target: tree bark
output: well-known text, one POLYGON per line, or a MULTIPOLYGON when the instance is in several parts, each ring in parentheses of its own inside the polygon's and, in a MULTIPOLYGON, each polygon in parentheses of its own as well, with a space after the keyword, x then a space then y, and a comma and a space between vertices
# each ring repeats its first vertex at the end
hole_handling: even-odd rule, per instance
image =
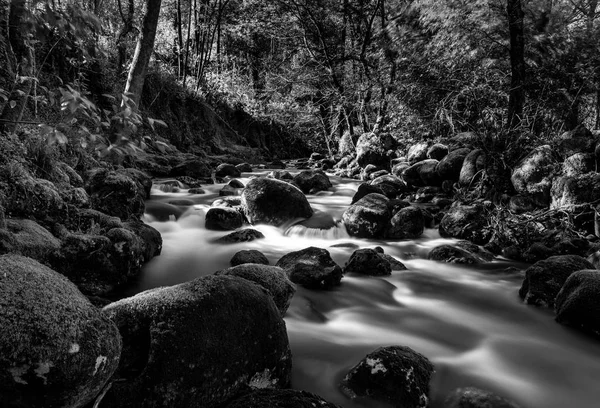
POLYGON ((507 0, 507 10, 510 39, 511 84, 510 88, 508 110, 508 122, 509 128, 515 128, 521 123, 525 98, 524 86, 525 78, 524 39, 524 32, 523 23, 524 15, 521 0, 507 0))
POLYGON ((124 92, 135 102, 136 109, 139 108, 139 104, 149 61, 153 51, 159 14, 160 14, 161 0, 146 0, 146 13, 143 19, 142 29, 139 36, 135 51, 131 68, 128 77, 124 92))

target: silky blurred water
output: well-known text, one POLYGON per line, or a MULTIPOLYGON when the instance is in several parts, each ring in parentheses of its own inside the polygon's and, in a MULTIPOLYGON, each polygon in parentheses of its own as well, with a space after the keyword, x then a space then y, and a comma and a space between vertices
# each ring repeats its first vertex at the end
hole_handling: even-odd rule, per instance
MULTIPOLYGON (((129 294, 159 286, 172 285, 210 274, 227 267, 232 256, 241 249, 257 249, 264 253, 273 265, 284 254, 311 246, 326 248, 342 267, 355 249, 381 246, 385 252, 403 262, 409 270, 394 272, 386 278, 345 276, 340 287, 330 291, 311 291, 299 287, 285 318, 293 356, 292 387, 318 393, 330 401, 349 408, 383 406, 369 401, 352 401, 339 391, 338 384, 349 369, 368 353, 381 346, 392 345, 408 346, 428 357, 434 364, 436 370, 431 383, 431 407, 442 407, 445 396, 457 387, 475 386, 495 392, 530 408, 600 408, 600 342, 554 322, 552 311, 525 306, 516 295, 523 278, 523 266, 500 260, 481 266, 458 266, 426 260, 428 252, 435 246, 453 241, 440 238, 436 230, 427 230, 419 240, 385 241, 350 238, 341 224, 329 230, 308 229, 304 227, 278 228, 262 225, 254 226, 267 238, 251 242, 225 245, 213 242, 227 232, 208 231, 204 227, 204 216, 223 184, 202 187, 207 194, 194 195, 179 187, 179 192, 156 185, 144 220, 162 233, 163 253, 146 265, 139 281, 129 290, 129 294), (171 205, 168 201, 188 199, 195 205, 184 207, 171 205)), ((331 177, 334 188, 330 191, 308 196, 312 207, 339 220, 360 182, 331 177)), ((251 174, 244 173, 241 179, 246 185, 251 174)))

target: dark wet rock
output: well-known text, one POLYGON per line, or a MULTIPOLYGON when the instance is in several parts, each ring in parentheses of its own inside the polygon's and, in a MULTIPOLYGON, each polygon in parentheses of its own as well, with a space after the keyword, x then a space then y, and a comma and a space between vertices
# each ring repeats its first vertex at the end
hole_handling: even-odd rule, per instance
POLYGON ((207 211, 206 215, 205 228, 211 230, 222 230, 220 231, 234 230, 241 227, 243 223, 242 216, 236 209, 225 207, 212 207, 207 211))
POLYGON ((241 196, 225 196, 217 199, 211 203, 211 207, 237 207, 241 205, 241 196))
POLYGON ((302 250, 289 253, 280 258, 276 265, 285 270, 291 281, 310 289, 330 289, 340 284, 342 277, 342 269, 333 260, 327 250, 315 247, 309 247, 302 250))
POLYGON ((202 183, 198 180, 192 177, 186 176, 179 176, 175 178, 177 179, 176 180, 182 183, 184 188, 197 188, 202 187, 202 183))
POLYGON ((439 161, 432 159, 422 161, 418 162, 407 168, 402 173, 402 179, 410 186, 415 186, 417 187, 429 185, 438 185, 442 182, 436 170, 439 161))
POLYGON ((597 166, 596 161, 596 156, 592 153, 577 153, 570 156, 565 159, 562 165, 563 175, 570 177, 575 176, 579 176, 596 170, 597 166))
POLYGON ((240 163, 242 164, 237 164, 235 167, 241 172, 253 172, 253 169, 251 165, 247 163, 240 163))
POLYGON ((379 177, 387 175, 389 175, 389 172, 386 170, 379 170, 369 174, 369 178, 370 180, 374 180, 379 177))
POLYGON ((209 167, 204 159, 196 158, 186 158, 178 164, 171 169, 170 174, 172 177, 183 176, 188 176, 196 179, 202 181, 206 180, 211 178, 212 174, 212 169, 209 167))
POLYGON ((187 191, 191 194, 206 194, 205 190, 204 190, 201 188, 191 188, 187 191))
POLYGON ((90 175, 86 183, 85 187, 90 197, 93 208, 109 215, 115 216, 125 220, 132 218, 140 218, 144 212, 144 202, 147 196, 146 191, 142 185, 137 182, 132 176, 122 171, 115 171, 104 169, 96 169, 90 175))
POLYGON ((555 301, 556 321, 560 323, 574 327, 593 334, 600 337, 600 271, 595 269, 591 270, 583 270, 575 272, 568 277, 557 296, 555 301))
POLYGON ((0 401, 3 408, 37 408, 60 407, 74 408, 81 407, 92 400, 102 389, 117 367, 121 351, 121 340, 116 326, 87 300, 76 287, 63 276, 30 258, 14 255, 2 255, 0 259, 0 357, 0 401))
POLYGON ((331 183, 328 176, 322 171, 318 170, 306 170, 297 174, 293 179, 293 180, 303 193, 308 194, 310 193, 313 194, 320 191, 325 191, 332 187, 331 183))
POLYGON ((463 162, 460 172, 458 181, 461 186, 471 186, 475 183, 480 180, 486 167, 487 158, 484 151, 480 149, 475 149, 468 153, 463 162))
POLYGON ((286 273, 283 269, 279 267, 266 265, 257 263, 244 263, 216 272, 216 275, 226 275, 239 277, 255 283, 267 289, 271 295, 282 316, 286 313, 296 289, 295 285, 291 282, 286 273))
POLYGON ((405 265, 400 261, 393 257, 387 254, 381 253, 380 252, 379 256, 386 260, 390 265, 392 271, 405 270, 407 269, 405 265))
POLYGON ((330 403, 319 396, 315 394, 305 391, 289 389, 282 390, 270 389, 261 389, 241 396, 235 399, 223 408, 341 408, 340 406, 330 403))
POLYGON ((554 158, 552 148, 548 145, 544 145, 538 147, 531 152, 522 160, 517 165, 512 172, 511 181, 516 191, 521 194, 531 196, 539 206, 544 206, 548 205, 550 197, 550 191, 556 170, 557 166, 557 162, 554 158))
POLYGON ((239 196, 237 188, 234 187, 230 185, 225 185, 219 192, 219 196, 239 196))
POLYGON ((589 203, 594 202, 600 199, 600 174, 596 173, 589 173, 584 175, 569 177, 560 177, 555 179, 552 184, 550 208, 553 209, 575 210, 582 206, 588 207, 589 203))
POLYGON ((391 174, 401 178, 402 175, 404 170, 411 166, 408 162, 399 162, 401 163, 394 164, 391 170, 391 174))
MULTIPOLYGON (((361 199, 366 196, 373 193, 384 195, 389 198, 381 185, 373 185, 366 183, 362 183, 358 188, 352 199, 351 204, 354 204, 361 199)), ((392 190, 386 192, 389 194, 392 190)))
POLYGON ((554 140, 554 144, 556 149, 563 158, 579 153, 593 153, 598 140, 585 126, 580 125, 573 130, 569 131, 563 133, 554 140))
POLYGON ((486 262, 492 261, 495 257, 493 253, 484 248, 469 241, 465 240, 462 240, 455 243, 454 245, 459 248, 466 250, 478 257, 482 260, 486 262))
POLYGON ((216 408, 246 388, 284 388, 289 385, 291 366, 291 355, 284 321, 269 292, 260 286, 241 278, 230 276, 206 276, 183 284, 150 290, 108 305, 102 311, 117 324, 123 339, 123 352, 115 380, 100 404, 100 408, 184 408, 193 407, 216 408))
POLYGON ((464 264, 478 264, 483 262, 482 259, 467 250, 451 245, 442 245, 436 247, 429 253, 428 258, 430 260, 449 263, 464 264))
POLYGON ((411 165, 413 164, 427 159, 427 153, 429 148, 427 142, 423 142, 412 145, 408 150, 407 155, 407 160, 411 165))
POLYGON ((389 174, 385 174, 387 175, 382 175, 374 179, 370 182, 370 185, 375 186, 380 186, 384 191, 388 191, 389 193, 384 195, 390 197, 392 193, 395 196, 399 194, 403 193, 407 191, 407 186, 405 182, 399 177, 389 174))
POLYGON ((365 249, 358 249, 353 253, 344 267, 344 273, 354 273, 372 276, 384 276, 391 275, 392 268, 389 261, 381 256, 382 255, 373 249, 367 248, 365 249))
POLYGON ((264 239, 265 237, 261 232, 250 228, 245 229, 236 231, 217 239, 216 242, 228 244, 253 241, 257 239, 264 239))
POLYGON ((257 250, 241 250, 234 254, 230 261, 230 266, 237 266, 243 264, 247 264, 251 263, 254 264, 258 264, 269 265, 270 263, 267 257, 261 252, 257 250))
POLYGON ((587 269, 593 269, 593 265, 584 258, 576 255, 559 255, 550 257, 544 260, 537 262, 525 271, 525 278, 519 291, 519 296, 528 304, 546 307, 553 307, 557 295, 563 285, 569 276, 577 271, 587 269))
POLYGON ((386 228, 385 233, 385 237, 392 239, 414 239, 420 237, 424 230, 424 217, 422 211, 418 208, 410 206, 401 209, 394 214, 386 228))
POLYGON ((58 250, 61 244, 59 239, 54 236, 47 230, 34 221, 25 219, 6 219, 4 228, 0 230, 0 254, 12 253, 29 257, 44 263, 50 259, 54 252, 58 250))
POLYGON ((287 167, 285 163, 283 161, 279 160, 273 160, 273 161, 267 164, 267 168, 272 169, 284 169, 287 167))
POLYGON ((429 382, 434 370, 433 366, 426 357, 407 347, 399 346, 389 346, 380 348, 369 354, 354 367, 350 370, 341 383, 342 390, 352 398, 366 397, 389 404, 396 408, 424 408, 428 406, 429 382))
POLYGON ((276 170, 271 172, 266 176, 269 178, 273 178, 279 180, 293 180, 294 176, 290 173, 291 172, 285 171, 276 170))
POLYGON ((436 206, 440 209, 446 209, 450 207, 454 202, 454 200, 450 198, 445 197, 441 197, 437 196, 439 197, 435 197, 431 200, 431 204, 432 204, 436 206))
POLYGON ((428 148, 426 156, 430 159, 434 159, 439 161, 443 159, 449 152, 448 146, 445 145, 445 144, 437 143, 428 148))
POLYGON ((246 187, 242 184, 244 183, 237 179, 233 179, 227 184, 231 187, 237 189, 246 187))
POLYGON ((360 175, 360 179, 363 181, 367 181, 371 179, 371 174, 372 174, 380 170, 381 168, 373 164, 368 164, 361 170, 360 175))
POLYGON ((458 181, 465 159, 472 149, 466 148, 460 148, 452 151, 441 160, 438 164, 436 169, 439 176, 441 180, 449 180, 458 181))
POLYGON ((488 220, 486 216, 486 210, 484 205, 480 203, 475 203, 471 205, 466 205, 459 202, 455 202, 444 216, 439 225, 439 231, 442 237, 451 237, 465 239, 479 245, 483 245, 487 243, 490 237, 490 233, 488 230, 488 220))
POLYGON ((371 193, 362 198, 348 208, 342 215, 342 219, 349 234, 355 236, 362 238, 372 238, 381 237, 391 217, 391 213, 388 206, 389 201, 388 198, 381 194, 371 193))
POLYGON ((525 213, 527 212, 534 211, 537 207, 535 200, 529 196, 522 195, 511 196, 509 202, 509 209, 513 212, 519 214, 525 213))
POLYGON ((265 178, 257 178, 250 181, 242 193, 242 199, 241 204, 247 219, 252 224, 263 223, 278 226, 286 222, 299 218, 311 218, 313 211, 304 194, 297 188, 285 182, 273 179, 265 178))
POLYGON ((468 387, 466 388, 461 388, 454 391, 446 398, 444 407, 447 408, 520 408, 515 402, 508 400, 493 393, 473 387, 468 387))
POLYGON ((152 179, 149 175, 142 171, 132 168, 128 168, 124 169, 117 170, 117 171, 132 178, 135 182, 138 188, 138 190, 144 192, 144 198, 146 199, 150 198, 150 194, 152 187, 153 183, 152 179))
POLYGON ((335 219, 332 215, 328 213, 323 211, 315 210, 313 216, 294 225, 302 226, 307 228, 327 230, 335 227, 338 225, 339 221, 335 219))
POLYGON ((162 222, 166 221, 179 219, 179 217, 183 214, 185 210, 179 206, 168 203, 161 202, 157 201, 148 201, 146 204, 145 213, 153 217, 157 220, 162 222))
POLYGON ((239 177, 241 176, 241 172, 235 165, 227 163, 223 163, 219 165, 218 165, 215 171, 215 176, 221 178, 226 177, 230 177, 234 178, 239 177))

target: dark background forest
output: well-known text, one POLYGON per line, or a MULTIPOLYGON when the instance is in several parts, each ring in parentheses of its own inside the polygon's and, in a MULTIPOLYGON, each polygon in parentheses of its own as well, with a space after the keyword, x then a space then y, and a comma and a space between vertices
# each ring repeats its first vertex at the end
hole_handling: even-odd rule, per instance
POLYGON ((179 148, 218 154, 234 151, 254 152, 256 157, 299 156, 314 150, 341 155, 339 141, 345 133, 355 141, 362 132, 388 133, 401 143, 433 139, 465 131, 475 131, 489 148, 504 151, 509 146, 533 145, 547 137, 583 125, 591 129, 600 125, 600 57, 598 41, 597 0, 487 0, 483 1, 325 0, 262 1, 254 0, 158 0, 34 1, 16 0, 4 3, 0 13, 0 101, 2 130, 39 133, 50 142, 76 141, 103 152, 169 141, 179 148))

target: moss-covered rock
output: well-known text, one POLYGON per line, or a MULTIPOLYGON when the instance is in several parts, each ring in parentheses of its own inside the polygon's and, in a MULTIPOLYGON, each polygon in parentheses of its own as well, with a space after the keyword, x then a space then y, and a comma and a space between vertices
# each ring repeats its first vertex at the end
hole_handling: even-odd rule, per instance
POLYGON ((594 269, 576 271, 568 277, 557 296, 555 301, 556 321, 560 323, 574 327, 600 337, 600 271, 594 269))
POLYGON ((411 349, 403 346, 389 346, 380 348, 369 354, 350 370, 341 383, 342 390, 348 395, 353 398, 365 397, 386 403, 395 408, 424 408, 428 406, 429 382, 434 368, 427 358, 411 349))
POLYGON ((455 202, 441 220, 439 227, 440 236, 458 238, 468 240, 479 245, 484 245, 489 241, 491 234, 489 227, 488 217, 486 215, 486 210, 484 205, 480 203, 475 203, 470 205, 466 205, 459 202, 455 202))
POLYGON ((290 384, 291 356, 284 321, 267 290, 247 280, 231 276, 208 276, 175 286, 150 290, 108 305, 102 311, 115 322, 123 338, 123 351, 115 381, 100 404, 100 408, 160 408, 217 407, 246 388, 285 388, 290 384))
POLYGON ((277 307, 280 311, 282 316, 286 313, 296 289, 295 285, 291 282, 286 273, 282 268, 278 267, 252 263, 246 263, 216 272, 216 275, 223 275, 236 276, 253 282, 263 287, 269 291, 277 307))
POLYGON ((47 230, 32 220, 22 219, 6 219, 6 229, 0 229, 0 254, 14 253, 32 258, 43 263, 47 262, 60 247, 60 240, 54 236, 47 230))
POLYGON ((104 169, 96 169, 90 173, 85 186, 86 190, 90 196, 92 207, 93 208, 109 215, 118 217, 124 220, 132 218, 140 219, 144 212, 144 202, 148 194, 144 185, 126 171, 122 170, 116 171, 104 169))
POLYGON ((557 161, 555 160, 552 148, 548 145, 544 145, 536 148, 517 164, 512 173, 511 180, 513 186, 518 193, 531 196, 541 206, 547 206, 550 198, 550 191, 554 177, 558 167, 557 161))
POLYGON ((419 237, 423 234, 425 222, 423 212, 419 208, 410 206, 401 209, 394 214, 386 228, 385 233, 385 237, 392 239, 414 239, 419 237))
POLYGON ((7 408, 72 408, 81 407, 92 400, 102 389, 117 367, 121 350, 121 340, 117 329, 113 323, 105 317, 63 276, 29 258, 13 255, 2 255, 0 259, 0 357, 0 406, 7 408))
POLYGON ((304 194, 297 188, 288 183, 274 179, 268 178, 257 178, 250 181, 242 193, 241 205, 248 221, 252 224, 257 224, 262 223, 272 225, 279 226, 286 222, 299 218, 311 218, 313 211, 304 194))
POLYGON ((386 227, 392 215, 389 206, 389 199, 383 195, 375 193, 370 193, 353 204, 343 213, 342 218, 348 232, 351 235, 363 238, 375 238, 382 237, 386 227))

